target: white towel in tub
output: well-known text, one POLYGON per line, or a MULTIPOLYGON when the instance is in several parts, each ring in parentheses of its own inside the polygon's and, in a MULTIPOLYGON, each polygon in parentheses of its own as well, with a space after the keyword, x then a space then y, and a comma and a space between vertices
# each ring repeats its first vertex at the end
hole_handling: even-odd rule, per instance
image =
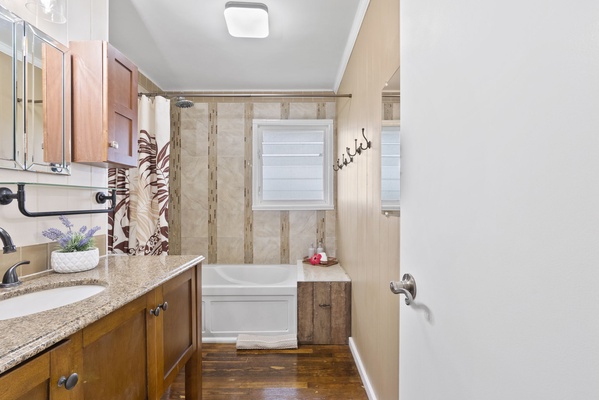
POLYGON ((297 336, 294 334, 271 336, 240 334, 238 336, 236 348, 239 349, 294 349, 298 348, 297 340, 297 336))

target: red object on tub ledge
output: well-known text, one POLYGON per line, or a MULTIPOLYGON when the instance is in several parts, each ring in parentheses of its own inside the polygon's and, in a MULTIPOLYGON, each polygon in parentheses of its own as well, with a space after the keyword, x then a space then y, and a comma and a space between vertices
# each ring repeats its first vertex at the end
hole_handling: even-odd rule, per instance
MULTIPOLYGON (((320 262, 320 263, 314 266, 327 267, 338 264, 338 262, 337 258, 332 257, 328 257, 328 261, 324 262, 320 262)), ((311 264, 310 259, 310 257, 304 257, 303 262, 303 263, 307 264, 311 264)))

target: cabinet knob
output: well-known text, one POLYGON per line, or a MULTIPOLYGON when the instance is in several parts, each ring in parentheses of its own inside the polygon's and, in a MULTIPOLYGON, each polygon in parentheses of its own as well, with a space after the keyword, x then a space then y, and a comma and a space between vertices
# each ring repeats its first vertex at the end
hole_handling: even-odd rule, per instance
POLYGON ((119 147, 119 143, 116 141, 113 141, 109 142, 109 147, 116 149, 120 148, 119 147))
POLYGON ((78 381, 78 374, 76 373, 72 373, 67 379, 65 376, 61 376, 58 381, 58 387, 63 387, 63 385, 66 390, 70 390, 72 389, 77 385, 78 381))
POLYGON ((166 311, 168 307, 168 302, 163 302, 165 303, 158 304, 155 309, 150 309, 149 313, 155 316, 159 316, 160 312, 160 308, 161 309, 164 311, 166 311))

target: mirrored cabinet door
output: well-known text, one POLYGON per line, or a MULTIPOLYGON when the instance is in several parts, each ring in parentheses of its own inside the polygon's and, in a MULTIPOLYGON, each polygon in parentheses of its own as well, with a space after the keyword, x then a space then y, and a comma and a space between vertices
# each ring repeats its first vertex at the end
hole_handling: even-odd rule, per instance
POLYGON ((23 65, 25 70, 22 76, 23 82, 20 86, 17 78, 17 86, 23 88, 18 92, 17 101, 17 110, 22 112, 24 132, 26 141, 25 154, 25 168, 30 171, 58 173, 68 173, 70 160, 70 81, 68 49, 31 25, 25 23, 25 47, 23 65))
POLYGON ((14 83, 15 75, 15 66, 14 62, 15 52, 15 21, 14 16, 5 10, 0 9, 0 168, 20 169, 24 166, 17 160, 21 160, 23 155, 22 141, 17 141, 15 126, 15 87, 14 83))

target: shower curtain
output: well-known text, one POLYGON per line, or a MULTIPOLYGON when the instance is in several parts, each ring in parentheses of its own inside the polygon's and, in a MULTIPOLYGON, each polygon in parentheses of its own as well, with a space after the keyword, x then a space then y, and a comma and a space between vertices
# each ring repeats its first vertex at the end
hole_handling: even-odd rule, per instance
POLYGON ((109 186, 121 189, 117 191, 117 203, 114 212, 109 214, 108 250, 113 253, 135 255, 156 255, 168 252, 168 221, 170 129, 170 101, 162 96, 151 99, 143 95, 138 101, 138 120, 139 134, 138 167, 129 169, 113 168, 109 169, 109 186))

